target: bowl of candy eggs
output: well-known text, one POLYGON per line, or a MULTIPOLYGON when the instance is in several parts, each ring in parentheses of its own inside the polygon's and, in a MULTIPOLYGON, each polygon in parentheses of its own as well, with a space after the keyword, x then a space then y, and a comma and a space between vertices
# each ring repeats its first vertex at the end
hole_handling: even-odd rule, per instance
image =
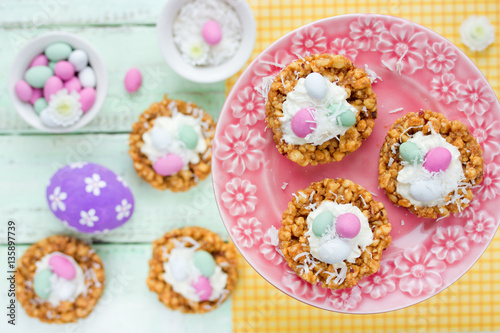
POLYGON ((72 132, 90 122, 100 110, 105 100, 108 83, 107 73, 103 60, 97 52, 89 43, 73 34, 61 32, 52 32, 40 36, 28 42, 16 57, 10 71, 9 82, 9 93, 17 113, 30 125, 40 130, 53 133, 59 133, 72 132))
POLYGON ((210 83, 224 80, 235 74, 246 64, 252 53, 255 44, 256 34, 256 27, 253 13, 246 0, 168 0, 160 15, 157 25, 157 35, 161 51, 168 65, 181 76, 192 81, 202 83, 210 83))

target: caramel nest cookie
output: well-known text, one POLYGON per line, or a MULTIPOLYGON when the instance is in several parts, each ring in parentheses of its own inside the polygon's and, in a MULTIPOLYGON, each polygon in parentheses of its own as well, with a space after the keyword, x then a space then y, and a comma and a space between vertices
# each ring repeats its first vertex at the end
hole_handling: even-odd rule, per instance
POLYGON ((101 260, 91 247, 82 241, 68 236, 51 236, 36 243, 29 247, 19 260, 16 277, 16 294, 18 300, 29 316, 38 318, 42 322, 59 324, 74 322, 89 315, 101 296, 104 289, 105 273, 101 260))
POLYGON ((466 208, 473 199, 471 187, 479 184, 483 177, 483 165, 482 150, 476 139, 470 133, 466 125, 457 120, 453 121, 446 119, 444 115, 428 110, 415 113, 409 113, 397 120, 391 127, 388 132, 380 152, 379 167, 379 184, 385 191, 390 200, 396 205, 408 208, 413 213, 420 217, 431 218, 445 217, 459 212, 466 208))
POLYGON ((139 121, 133 124, 129 140, 129 154, 132 158, 134 167, 139 176, 156 188, 162 190, 169 189, 175 192, 185 191, 207 177, 211 171, 212 142, 215 132, 215 123, 210 115, 193 103, 170 99, 166 96, 161 102, 153 104, 140 115, 139 121))
POLYGON ((235 248, 233 244, 224 242, 217 234, 200 227, 185 227, 167 232, 163 237, 153 242, 153 256, 149 262, 150 270, 147 280, 147 284, 150 290, 158 294, 159 300, 169 308, 186 313, 203 313, 211 311, 220 306, 230 295, 236 286, 237 276, 237 261, 235 248))
POLYGON ((297 192, 282 216, 282 225, 278 232, 280 248, 287 263, 296 274, 306 281, 312 284, 320 283, 324 287, 331 289, 349 288, 354 286, 364 277, 373 274, 379 269, 382 252, 391 244, 391 225, 388 220, 387 213, 382 203, 374 200, 371 193, 352 181, 339 178, 337 179, 326 179, 313 183, 305 189, 297 192))
POLYGON ((278 152, 302 166, 322 164, 341 160, 348 154, 358 149, 363 141, 369 137, 372 132, 377 114, 377 98, 371 87, 371 80, 363 69, 358 68, 347 58, 341 55, 315 54, 293 62, 282 70, 271 85, 266 106, 266 124, 273 132, 273 136, 278 152))

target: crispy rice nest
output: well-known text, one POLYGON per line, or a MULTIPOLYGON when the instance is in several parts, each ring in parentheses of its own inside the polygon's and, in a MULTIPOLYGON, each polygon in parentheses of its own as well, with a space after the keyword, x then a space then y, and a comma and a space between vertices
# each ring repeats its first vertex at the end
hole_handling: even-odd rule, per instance
POLYGON ((312 183, 309 187, 296 193, 297 197, 288 203, 288 207, 282 215, 282 225, 278 232, 280 248, 287 263, 296 274, 306 281, 312 284, 320 283, 324 287, 331 289, 340 289, 353 287, 364 277, 373 274, 379 269, 382 252, 391 244, 391 225, 388 220, 387 213, 382 203, 374 200, 371 193, 359 185, 349 180, 339 179, 325 179, 321 181, 312 183), (325 271, 334 272, 334 266, 315 259, 318 263, 306 274, 299 265, 303 265, 305 257, 301 256, 297 260, 293 259, 300 253, 310 251, 308 239, 304 236, 308 229, 307 224, 307 217, 312 210, 308 206, 312 203, 320 203, 327 200, 343 204, 351 204, 359 208, 368 219, 373 235, 373 242, 362 253, 355 263, 347 263, 347 276, 341 284, 336 284, 333 279, 326 283, 329 276, 325 271), (313 192, 312 201, 308 200, 313 192), (321 269, 321 273, 316 274, 321 269))
POLYGON ((277 148, 280 153, 301 166, 323 164, 342 160, 343 157, 359 148, 364 140, 368 138, 372 132, 377 114, 377 102, 376 95, 372 89, 370 80, 365 71, 357 67, 347 58, 341 55, 323 54, 315 54, 293 62, 283 69, 277 76, 271 86, 266 105, 266 124, 273 132, 273 137, 277 148), (340 141, 335 137, 318 146, 311 144, 295 145, 286 143, 283 139, 282 126, 279 118, 283 116, 282 106, 286 99, 288 93, 293 90, 299 78, 304 78, 312 72, 318 72, 332 82, 338 80, 337 85, 345 89, 348 95, 347 101, 359 111, 357 116, 356 123, 343 135, 339 137, 340 141), (361 111, 364 105, 368 111, 361 111))
MULTIPOLYGON (((483 163, 482 150, 476 139, 472 136, 466 125, 457 120, 453 121, 448 120, 443 114, 427 110, 416 113, 411 112, 395 121, 389 130, 380 151, 379 166, 379 184, 385 191, 388 197, 395 205, 405 207, 415 214, 420 217, 436 219, 440 216, 446 216, 460 212, 470 204, 462 201, 449 203, 441 206, 425 207, 415 206, 397 192, 397 179, 398 173, 403 167, 401 163, 402 159, 399 155, 399 149, 394 153, 391 148, 394 144, 400 144, 406 141, 419 130, 428 135, 431 131, 430 128, 431 124, 435 131, 441 135, 449 143, 457 147, 461 155, 463 171, 467 181, 471 186, 478 185, 483 179, 483 163), (389 167, 391 157, 393 162, 389 167)), ((472 202, 473 196, 470 186, 464 197, 472 202)), ((452 191, 446 197, 448 201, 455 191, 452 191)))
POLYGON ((154 103, 139 116, 139 120, 133 124, 129 139, 129 154, 133 161, 133 165, 138 175, 143 179, 154 187, 160 190, 169 189, 174 192, 186 191, 197 184, 199 180, 203 180, 210 174, 211 170, 212 141, 215 133, 215 123, 210 115, 193 103, 170 99, 165 95, 164 99, 158 103, 154 103), (186 115, 192 115, 194 109, 198 109, 203 114, 202 121, 208 124, 208 129, 203 131, 207 145, 207 150, 204 154, 200 154, 200 162, 197 164, 189 164, 189 170, 182 170, 176 174, 169 176, 161 176, 154 171, 152 164, 146 155, 142 153, 140 149, 144 143, 142 135, 153 127, 155 118, 163 116, 171 117, 172 113, 168 106, 172 102, 176 104, 178 111, 186 115))
POLYGON ((199 227, 185 227, 180 229, 175 229, 168 232, 162 237, 153 242, 153 256, 149 262, 150 270, 146 281, 150 290, 158 294, 158 299, 166 306, 171 309, 180 311, 184 313, 205 313, 213 310, 229 298, 236 285, 237 279, 237 260, 235 246, 231 243, 224 242, 220 236, 213 232, 207 229, 199 227), (185 236, 191 237, 201 245, 200 249, 204 250, 212 254, 217 264, 228 263, 220 267, 228 276, 226 287, 229 293, 223 294, 222 299, 211 301, 194 302, 175 292, 170 284, 166 283, 162 276, 165 272, 163 264, 167 259, 164 256, 164 252, 169 253, 175 246, 173 239, 181 240, 185 236))
POLYGON ((78 319, 87 317, 92 311, 102 294, 104 289, 105 274, 101 259, 94 251, 91 247, 84 242, 75 238, 67 236, 55 235, 42 240, 30 246, 18 261, 16 279, 16 295, 18 300, 29 316, 38 318, 41 322, 62 324, 63 323, 76 322, 78 319), (36 262, 46 255, 58 251, 74 258, 81 268, 84 273, 90 269, 94 270, 98 284, 91 278, 85 276, 85 284, 89 287, 86 295, 80 294, 74 302, 66 301, 61 302, 57 307, 53 307, 50 303, 38 297, 35 293, 33 287, 33 282, 36 269, 36 262))

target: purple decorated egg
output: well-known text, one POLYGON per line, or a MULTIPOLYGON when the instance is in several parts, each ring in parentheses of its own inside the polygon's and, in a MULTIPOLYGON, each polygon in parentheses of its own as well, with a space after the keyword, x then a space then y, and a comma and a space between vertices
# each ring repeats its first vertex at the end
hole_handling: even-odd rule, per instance
POLYGON ((430 172, 437 172, 442 171, 447 169, 451 161, 452 157, 451 152, 447 149, 443 147, 437 147, 432 149, 427 153, 425 157, 425 161, 423 165, 425 169, 426 169, 430 172))
POLYGON ((76 162, 60 169, 53 175, 47 188, 46 195, 49 207, 56 217, 69 227, 85 233, 99 233, 106 232, 120 226, 129 220, 134 210, 134 199, 131 191, 123 179, 112 171, 100 165, 84 162, 76 162))

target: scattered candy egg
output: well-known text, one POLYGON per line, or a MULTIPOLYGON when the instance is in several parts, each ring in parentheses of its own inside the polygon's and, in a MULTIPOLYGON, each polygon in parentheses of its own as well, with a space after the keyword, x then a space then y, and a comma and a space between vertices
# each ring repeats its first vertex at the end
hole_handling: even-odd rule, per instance
POLYGON ((447 169, 450 164, 452 157, 451 152, 447 149, 443 147, 437 147, 432 149, 426 154, 424 164, 423 163, 424 168, 430 172, 438 172, 447 169))
POLYGON ((54 68, 54 72, 56 76, 65 81, 66 81, 74 77, 75 73, 75 68, 70 62, 63 60, 56 63, 54 68))
POLYGON ((399 152, 401 156, 405 161, 412 162, 417 161, 415 162, 420 163, 422 159, 422 153, 420 149, 414 142, 407 141, 403 143, 402 143, 399 148, 399 152))
POLYGON ((298 111, 292 118, 291 122, 291 126, 292 130, 296 136, 303 138, 309 134, 313 132, 317 125, 312 115, 315 109, 309 108, 303 108, 298 111))
POLYGON ((45 269, 36 273, 35 278, 34 276, 33 287, 35 292, 38 297, 42 299, 48 299, 51 293, 51 279, 52 273, 50 269, 45 269))
POLYGON ((48 103, 46 102, 45 98, 39 98, 33 105, 34 109, 37 114, 39 114, 45 109, 48 107, 48 103))
POLYGON ((78 78, 77 77, 73 77, 68 80, 69 81, 64 82, 64 88, 68 90, 68 92, 74 91, 79 92, 82 90, 82 86, 78 78))
POLYGON ((208 20, 203 26, 202 29, 202 35, 204 39, 207 43, 211 45, 215 45, 219 43, 221 41, 222 37, 222 31, 220 26, 216 21, 212 20, 208 20))
POLYGON ((319 256, 322 261, 329 264, 337 264, 347 259, 351 251, 349 244, 345 241, 339 238, 334 238, 322 244, 319 250, 319 256))
POLYGON ((312 225, 312 230, 315 235, 319 237, 323 236, 326 232, 327 228, 333 226, 334 214, 328 211, 324 211, 314 218, 312 225))
POLYGON ((163 156, 157 159, 153 165, 153 168, 156 173, 163 176, 169 176, 178 173, 184 167, 184 163, 179 155, 172 154, 168 154, 165 156, 163 156))
POLYGON ((170 264, 171 271, 173 278, 177 281, 183 281, 187 279, 188 275, 188 263, 180 257, 172 257, 169 261, 169 266, 170 264))
POLYGON ((67 59, 72 51, 72 50, 71 46, 66 43, 62 42, 59 42, 51 44, 45 49, 45 54, 49 60, 57 62, 58 61, 65 59, 67 59))
POLYGON ((45 108, 44 110, 41 111, 39 115, 41 121, 45 126, 53 128, 58 127, 60 126, 52 120, 52 119, 45 108))
POLYGON ((49 77, 53 76, 53 70, 46 66, 35 66, 37 67, 32 67, 28 69, 25 73, 24 79, 28 82, 27 83, 34 88, 43 88, 45 84, 49 77))
POLYGON ((325 78, 319 73, 314 72, 307 75, 305 79, 305 88, 309 96, 317 100, 322 100, 326 96, 327 92, 327 83, 325 78))
POLYGON ((94 71, 91 67, 86 67, 78 73, 78 77, 81 83, 82 87, 95 87, 96 85, 96 75, 94 71))
POLYGON ((338 124, 344 127, 349 127, 353 126, 356 122, 356 117, 355 113, 350 110, 346 110, 339 115, 337 119, 338 124))
POLYGON ((157 127, 153 127, 150 132, 151 134, 151 138, 153 146, 157 149, 161 151, 167 151, 173 140, 173 139, 169 132, 165 129, 164 129, 157 127))
POLYGON ((94 104, 96 99, 96 92, 94 88, 88 87, 83 89, 79 92, 80 96, 79 102, 80 100, 82 110, 84 113, 88 111, 94 104))
POLYGON ((31 98, 30 97, 30 102, 33 106, 35 102, 42 97, 43 93, 43 90, 39 88, 33 88, 33 92, 31 98))
POLYGON ((50 61, 48 65, 51 69, 53 72, 55 68, 55 66, 57 62, 51 61, 50 61))
POLYGON ((114 172, 100 165, 86 162, 77 162, 81 155, 69 153, 66 158, 75 162, 58 170, 52 177, 46 190, 46 197, 48 205, 53 214, 66 225, 80 232, 89 233, 102 233, 116 228, 124 224, 133 216, 134 208, 134 198, 130 189, 123 179, 114 172))
POLYGON ((199 140, 198 135, 195 130, 191 126, 187 125, 184 125, 180 128, 179 133, 179 140, 183 142, 185 145, 187 149, 193 149, 197 147, 198 141, 199 140))
POLYGON ((49 265, 54 273, 59 276, 63 278, 68 280, 72 280, 76 275, 76 270, 71 261, 65 257, 61 255, 52 255, 49 260, 49 265))
POLYGON ((86 52, 80 49, 76 49, 69 55, 68 60, 74 67, 76 71, 80 71, 86 67, 88 63, 88 56, 86 52))
POLYGON ((63 84, 62 80, 58 77, 56 76, 52 76, 47 80, 43 89, 43 95, 46 100, 46 101, 50 103, 51 96, 56 94, 59 90, 63 89, 63 84))
POLYGON ((193 261, 195 266, 196 266, 203 276, 209 277, 214 273, 216 265, 215 261, 212 255, 209 253, 203 250, 197 250, 193 255, 193 261))
POLYGON ((140 87, 142 83, 142 75, 140 71, 136 68, 132 68, 127 71, 127 72, 125 76, 124 83, 126 89, 129 93, 133 93, 137 91, 140 87))
POLYGON ((200 276, 197 281, 193 282, 192 285, 194 288, 201 301, 205 301, 209 299, 212 293, 212 287, 208 278, 204 276, 200 276))
POLYGON ((32 60, 28 68, 34 67, 37 66, 48 66, 49 62, 48 58, 44 55, 46 54, 39 54, 32 60))
POLYGON ((360 230, 361 226, 360 220, 355 214, 349 213, 345 213, 338 216, 335 224, 337 233, 340 237, 345 238, 351 239, 357 236, 360 230))
POLYGON ((23 80, 19 80, 15 85, 15 90, 16 94, 20 100, 25 102, 29 102, 33 94, 33 89, 27 82, 23 80))
POLYGON ((415 182, 410 185, 410 189, 409 191, 411 196, 416 200, 424 202, 434 201, 435 200, 442 197, 440 185, 434 182, 430 181, 421 180, 415 182))

